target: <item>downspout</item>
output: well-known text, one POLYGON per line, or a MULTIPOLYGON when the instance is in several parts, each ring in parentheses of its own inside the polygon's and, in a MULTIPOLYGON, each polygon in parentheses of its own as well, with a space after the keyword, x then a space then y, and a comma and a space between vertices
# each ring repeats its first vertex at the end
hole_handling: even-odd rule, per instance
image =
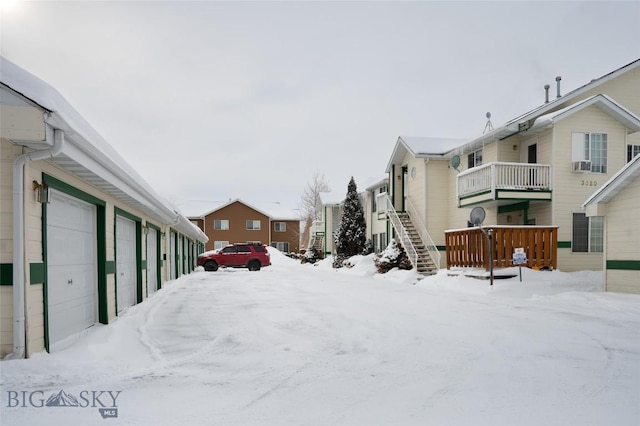
MULTIPOLYGON (((24 184, 25 164, 30 161, 35 161, 55 157, 61 153, 64 145, 64 134, 62 130, 54 129, 53 134, 53 146, 49 149, 30 152, 19 156, 15 159, 13 169, 13 286, 12 290, 13 296, 13 331, 14 351, 4 359, 21 359, 25 357, 25 342, 26 338, 25 321, 25 270, 24 235, 25 231, 24 224, 24 184)), ((50 130, 48 126, 45 140, 50 142, 50 130)))

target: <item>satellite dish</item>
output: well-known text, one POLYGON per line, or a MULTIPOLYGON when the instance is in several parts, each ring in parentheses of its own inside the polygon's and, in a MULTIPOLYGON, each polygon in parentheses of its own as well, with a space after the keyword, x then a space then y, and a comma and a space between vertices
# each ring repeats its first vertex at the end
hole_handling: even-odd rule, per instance
POLYGON ((473 208, 470 214, 470 222, 475 226, 480 226, 483 222, 486 216, 486 213, 483 207, 476 207, 474 208, 473 208))
POLYGON ((460 156, 458 155, 454 155, 451 160, 451 167, 457 171, 459 171, 458 168, 460 165, 460 156))

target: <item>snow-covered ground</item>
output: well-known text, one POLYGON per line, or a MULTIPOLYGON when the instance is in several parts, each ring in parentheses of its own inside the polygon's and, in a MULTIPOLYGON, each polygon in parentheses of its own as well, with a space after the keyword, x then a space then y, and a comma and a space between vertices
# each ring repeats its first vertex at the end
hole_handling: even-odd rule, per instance
POLYGON ((272 250, 273 265, 258 272, 243 270, 198 271, 170 283, 146 301, 130 309, 110 326, 96 325, 68 349, 52 354, 38 354, 27 360, 1 362, 1 425, 435 425, 640 425, 640 296, 601 293, 601 272, 570 273, 523 270, 523 279, 496 280, 492 289, 487 281, 442 273, 420 281, 412 271, 393 271, 384 275, 375 274, 372 257, 355 257, 353 269, 333 270, 327 260, 318 266, 302 265, 272 250), (45 406, 49 399, 59 406, 45 406))

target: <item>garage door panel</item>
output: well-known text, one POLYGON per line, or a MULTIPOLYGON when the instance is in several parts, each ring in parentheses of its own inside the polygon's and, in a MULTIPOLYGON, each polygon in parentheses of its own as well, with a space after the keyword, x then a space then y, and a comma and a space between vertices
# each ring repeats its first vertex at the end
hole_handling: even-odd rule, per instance
POLYGON ((116 260, 117 282, 117 293, 118 313, 128 307, 132 306, 136 303, 137 289, 136 235, 136 225, 133 221, 117 215, 116 222, 116 260))
POLYGON ((52 190, 52 201, 47 207, 47 308, 50 346, 97 323, 97 220, 96 207, 68 195, 52 190))
POLYGON ((48 244, 52 247, 58 248, 48 253, 48 265, 66 265, 70 264, 87 265, 92 265, 95 261, 95 248, 96 242, 94 238, 94 232, 87 233, 49 225, 47 233, 48 244))

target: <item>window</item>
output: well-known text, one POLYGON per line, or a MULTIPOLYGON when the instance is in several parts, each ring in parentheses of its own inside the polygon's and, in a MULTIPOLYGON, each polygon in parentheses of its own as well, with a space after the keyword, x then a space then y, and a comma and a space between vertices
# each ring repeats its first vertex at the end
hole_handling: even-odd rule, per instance
POLYGON ((271 246, 276 248, 278 250, 285 253, 289 252, 289 243, 287 242, 273 242, 272 241, 271 246))
POLYGON ((468 155, 468 168, 477 167, 481 165, 482 165, 482 149, 480 149, 473 152, 468 155))
POLYGON ((229 245, 229 241, 214 241, 214 250, 222 249, 224 247, 228 245, 229 245))
POLYGON ((248 245, 236 245, 238 253, 250 253, 251 251, 248 245))
POLYGON ((607 134, 601 133, 572 133, 572 161, 591 161, 591 173, 607 173, 607 134))
POLYGON ((229 220, 214 220, 214 230, 229 230, 229 220))
POLYGON ((627 162, 629 162, 636 156, 640 154, 640 145, 627 145, 627 162))
POLYGON ((285 232, 286 230, 286 223, 284 222, 274 222, 274 231, 279 232, 285 232))
POLYGON ((572 252, 576 253, 579 252, 589 252, 593 253, 598 252, 603 252, 604 240, 604 218, 595 216, 593 217, 588 217, 583 213, 573 213, 573 220, 572 243, 572 252))
POLYGON ((249 230, 260 230, 261 228, 261 221, 259 220, 247 220, 246 223, 246 229, 249 230))

